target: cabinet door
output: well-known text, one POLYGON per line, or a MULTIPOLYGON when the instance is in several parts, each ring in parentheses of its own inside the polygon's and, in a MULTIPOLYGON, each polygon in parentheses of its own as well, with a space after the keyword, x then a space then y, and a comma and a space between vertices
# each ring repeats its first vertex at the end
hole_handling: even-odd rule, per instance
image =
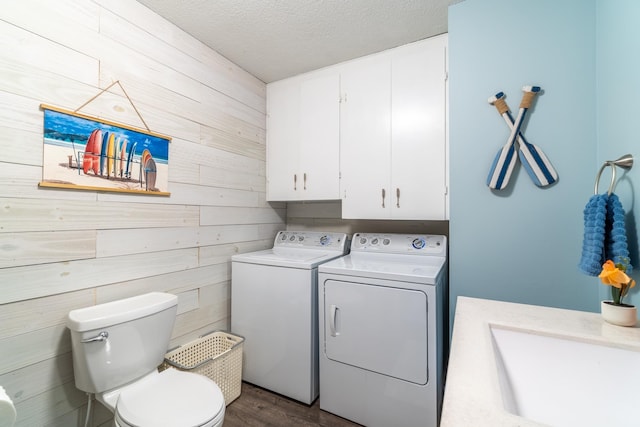
POLYGON ((344 69, 341 75, 341 87, 342 95, 340 128, 341 132, 340 152, 341 172, 342 218, 388 218, 390 214, 390 170, 391 110, 391 67, 390 58, 384 55, 376 56, 354 62, 344 69))
POLYGON ((267 86, 267 156, 266 160, 267 174, 267 200, 272 201, 294 200, 299 197, 295 189, 299 183, 294 183, 294 177, 298 172, 298 134, 300 89, 299 82, 293 78, 273 83, 267 86))
POLYGON ((445 219, 446 195, 446 114, 446 36, 441 36, 395 50, 392 62, 392 144, 391 167, 393 201, 392 206, 392 217, 396 219, 445 219))
POLYGON ((303 200, 338 200, 340 196, 340 173, 339 154, 340 132, 339 126, 340 114, 340 77, 337 70, 332 72, 302 80, 300 89, 299 164, 299 191, 303 200))

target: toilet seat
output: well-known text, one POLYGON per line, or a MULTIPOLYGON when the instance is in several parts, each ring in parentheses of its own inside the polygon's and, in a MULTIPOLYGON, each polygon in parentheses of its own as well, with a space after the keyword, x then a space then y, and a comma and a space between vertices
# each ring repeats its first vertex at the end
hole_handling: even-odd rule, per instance
POLYGON ((123 427, 145 427, 149 426, 186 427, 210 427, 222 425, 225 409, 224 398, 220 389, 215 383, 206 377, 196 374, 184 372, 170 368, 160 373, 147 377, 125 389, 120 394, 116 405, 115 416, 116 425, 123 427))

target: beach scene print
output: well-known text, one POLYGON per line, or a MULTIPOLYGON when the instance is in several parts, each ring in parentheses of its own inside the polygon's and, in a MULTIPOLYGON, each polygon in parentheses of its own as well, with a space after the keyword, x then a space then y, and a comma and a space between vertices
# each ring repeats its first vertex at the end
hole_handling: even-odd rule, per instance
POLYGON ((49 109, 43 106, 44 112, 44 134, 43 181, 51 186, 58 184, 67 188, 71 185, 82 189, 111 191, 166 193, 168 189, 168 160, 170 139, 125 126, 82 115, 55 109, 49 109))

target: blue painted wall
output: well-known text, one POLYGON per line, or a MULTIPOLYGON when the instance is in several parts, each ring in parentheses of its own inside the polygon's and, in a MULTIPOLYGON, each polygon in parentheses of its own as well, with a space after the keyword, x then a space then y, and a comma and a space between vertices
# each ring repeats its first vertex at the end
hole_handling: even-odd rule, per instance
MULTIPOLYGON (((640 281, 640 262, 638 254, 638 218, 635 213, 640 207, 640 135, 638 135, 638 123, 640 119, 640 37, 640 3, 636 0, 599 0, 596 7, 597 31, 596 43, 597 75, 597 133, 598 147, 597 151, 598 167, 606 160, 615 159, 626 153, 634 154, 637 164, 617 180, 616 192, 620 197, 627 214, 626 223, 631 255, 635 270, 631 275, 636 281, 640 281)), ((629 302, 640 307, 640 286, 636 286, 631 292, 629 302)), ((609 290, 602 286, 600 293, 602 299, 609 299, 609 290)), ((611 175, 607 172, 603 178, 606 184, 601 186, 603 192, 611 175)), ((618 169, 618 177, 622 170, 618 169)))
POLYGON ((593 190, 600 154, 597 147, 596 0, 467 0, 449 8, 450 168, 450 295, 453 315, 457 296, 462 295, 549 306, 592 311, 599 310, 600 283, 577 270, 582 244, 582 211, 593 190), (490 95, 504 90, 512 112, 516 113, 521 97, 521 87, 528 84, 540 85, 544 91, 536 100, 523 129, 528 140, 542 148, 559 173, 560 179, 554 186, 542 189, 534 185, 523 168, 517 166, 508 189, 492 192, 485 183, 489 168, 495 155, 507 140, 509 132, 504 121, 487 101, 490 95))

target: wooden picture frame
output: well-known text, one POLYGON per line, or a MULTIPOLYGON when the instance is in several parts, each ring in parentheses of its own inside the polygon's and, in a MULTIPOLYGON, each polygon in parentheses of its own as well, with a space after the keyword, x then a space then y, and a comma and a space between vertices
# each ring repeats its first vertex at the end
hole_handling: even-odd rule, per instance
POLYGON ((126 125, 43 104, 41 108, 44 112, 43 178, 38 187, 144 194, 147 195, 168 196, 169 149, 170 137, 126 125))

